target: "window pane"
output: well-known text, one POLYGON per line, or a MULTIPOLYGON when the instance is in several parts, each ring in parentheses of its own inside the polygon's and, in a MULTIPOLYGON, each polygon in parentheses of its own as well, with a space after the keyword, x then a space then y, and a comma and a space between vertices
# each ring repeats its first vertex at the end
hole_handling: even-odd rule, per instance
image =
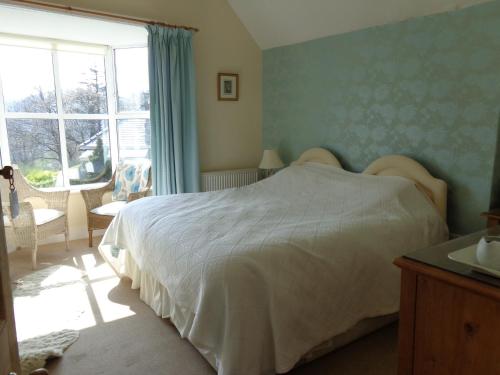
POLYGON ((12 163, 18 165, 21 171, 31 184, 37 187, 44 187, 63 186, 63 178, 61 170, 61 155, 60 148, 58 124, 56 120, 29 119, 6 119, 7 127, 8 139, 12 163))
POLYGON ((151 138, 150 122, 149 119, 120 119, 118 122, 118 139, 119 155, 120 159, 137 158, 150 158, 151 138))
POLYGON ((54 113, 57 111, 52 64, 51 52, 46 50, 27 48, 4 46, 0 46, 0 71, 3 87, 5 106, 6 111, 11 112, 21 112, 54 113))
POLYGON ((115 49, 115 56, 116 75, 118 96, 118 112, 129 111, 149 111, 149 89, 148 66, 148 53, 147 48, 127 48, 125 49, 115 49))
POLYGON ((63 106, 65 113, 98 114, 107 113, 107 109, 106 86, 104 56, 78 53, 58 52, 59 60, 59 68, 63 100, 63 106))
POLYGON ((111 160, 109 134, 108 120, 65 120, 65 127, 69 169, 68 173, 71 185, 76 185, 93 183, 107 181, 111 179, 111 160))

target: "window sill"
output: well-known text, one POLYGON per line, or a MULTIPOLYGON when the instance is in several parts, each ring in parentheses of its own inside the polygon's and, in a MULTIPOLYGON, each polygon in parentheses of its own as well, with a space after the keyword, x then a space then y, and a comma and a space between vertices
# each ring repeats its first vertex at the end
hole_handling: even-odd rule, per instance
MULTIPOLYGON (((109 183, 109 181, 107 182, 101 182, 97 183, 80 185, 76 185, 72 186, 69 188, 70 194, 79 194, 81 190, 89 189, 93 189, 100 188, 104 186, 109 183)), ((61 191, 68 190, 67 188, 59 187, 54 187, 50 188, 39 188, 39 190, 46 192, 61 191)))
POLYGON ((80 193, 81 190, 90 189, 95 189, 100 188, 104 186, 110 182, 108 181, 106 182, 102 182, 90 184, 76 185, 70 187, 70 194, 73 194, 80 193))

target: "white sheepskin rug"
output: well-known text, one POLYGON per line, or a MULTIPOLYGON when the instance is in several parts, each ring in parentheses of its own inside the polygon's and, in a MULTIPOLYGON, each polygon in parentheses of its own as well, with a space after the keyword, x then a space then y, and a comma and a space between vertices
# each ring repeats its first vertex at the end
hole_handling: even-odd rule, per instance
POLYGON ((36 337, 19 342, 19 348, 22 374, 28 374, 32 371, 39 368, 44 367, 47 358, 62 357, 64 350, 77 340, 79 336, 79 332, 75 330, 62 330, 62 331, 50 333, 46 335, 36 337))
POLYGON ((43 367, 48 358, 61 357, 67 348, 79 338, 78 330, 90 325, 86 316, 88 309, 88 297, 86 291, 86 284, 82 279, 84 273, 77 268, 66 266, 53 266, 32 273, 17 281, 13 290, 16 327, 19 345, 21 364, 23 374, 28 374, 35 369, 43 367))

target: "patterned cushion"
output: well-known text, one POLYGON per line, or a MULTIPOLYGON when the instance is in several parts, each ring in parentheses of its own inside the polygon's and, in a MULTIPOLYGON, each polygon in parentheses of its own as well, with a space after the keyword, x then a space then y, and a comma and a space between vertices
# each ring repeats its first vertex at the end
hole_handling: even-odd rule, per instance
POLYGON ((112 200, 117 201, 126 201, 130 193, 140 192, 145 190, 149 177, 149 172, 151 164, 149 160, 145 159, 139 159, 135 160, 121 160, 117 166, 114 189, 112 193, 112 200))

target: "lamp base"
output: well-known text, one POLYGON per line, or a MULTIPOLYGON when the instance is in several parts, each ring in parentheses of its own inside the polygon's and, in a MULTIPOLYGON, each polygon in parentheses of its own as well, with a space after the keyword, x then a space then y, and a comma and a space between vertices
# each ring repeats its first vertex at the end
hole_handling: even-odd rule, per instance
POLYGON ((260 179, 264 179, 269 177, 275 174, 276 170, 277 169, 261 169, 260 179))

